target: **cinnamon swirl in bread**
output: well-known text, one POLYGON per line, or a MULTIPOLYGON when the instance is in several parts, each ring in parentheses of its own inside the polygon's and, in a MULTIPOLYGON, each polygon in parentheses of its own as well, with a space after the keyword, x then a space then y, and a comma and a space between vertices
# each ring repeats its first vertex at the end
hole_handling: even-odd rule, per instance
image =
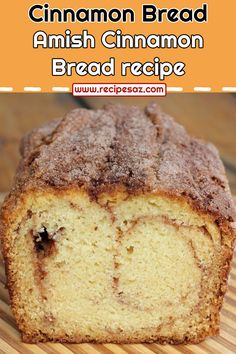
POLYGON ((208 336, 219 334, 219 313, 227 286, 227 280, 235 236, 234 225, 236 212, 222 163, 214 146, 189 136, 183 127, 161 111, 155 104, 151 104, 143 111, 136 107, 109 105, 99 110, 76 109, 61 119, 34 131, 24 138, 21 147, 22 158, 17 173, 14 186, 2 209, 1 220, 1 233, 12 309, 24 341, 99 342, 132 343, 137 342, 182 343, 196 343, 208 336))

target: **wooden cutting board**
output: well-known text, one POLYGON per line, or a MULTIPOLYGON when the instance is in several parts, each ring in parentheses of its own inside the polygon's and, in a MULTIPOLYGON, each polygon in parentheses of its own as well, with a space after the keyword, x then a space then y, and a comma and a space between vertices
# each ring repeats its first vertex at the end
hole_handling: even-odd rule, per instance
MULTIPOLYGON (((236 257, 235 255, 231 273, 229 287, 221 313, 221 336, 209 338, 197 345, 180 345, 172 346, 168 345, 148 344, 119 345, 111 344, 100 345, 92 344, 67 344, 43 343, 36 345, 26 344, 21 342, 20 335, 18 331, 9 306, 9 301, 8 292, 5 286, 5 273, 2 258, 0 258, 0 353, 14 354, 18 353, 27 354, 43 354, 47 353, 54 354, 69 354, 73 353, 84 354, 128 354, 141 354, 164 353, 176 354, 180 353, 191 354, 202 354, 206 353, 219 354, 223 354, 236 353, 236 257)), ((0 193, 0 204, 4 196, 0 193)))

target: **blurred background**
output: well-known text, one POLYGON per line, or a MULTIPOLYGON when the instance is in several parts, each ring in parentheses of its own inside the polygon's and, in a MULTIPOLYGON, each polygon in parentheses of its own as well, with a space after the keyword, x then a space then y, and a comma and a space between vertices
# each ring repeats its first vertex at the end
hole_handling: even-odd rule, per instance
POLYGON ((155 99, 151 98, 82 98, 76 98, 69 94, 55 94, 51 93, 47 94, 43 93, 36 94, 28 93, 2 93, 0 96, 0 192, 7 192, 10 188, 17 164, 19 160, 19 155, 18 150, 20 138, 27 132, 54 118, 61 117, 67 112, 77 107, 93 108, 102 107, 105 103, 110 102, 129 104, 133 104, 143 107, 150 101, 157 101, 164 111, 170 114, 180 123, 184 125, 191 134, 213 142, 219 150, 229 179, 232 192, 236 195, 236 95, 224 93, 184 93, 168 94, 167 97, 155 99))

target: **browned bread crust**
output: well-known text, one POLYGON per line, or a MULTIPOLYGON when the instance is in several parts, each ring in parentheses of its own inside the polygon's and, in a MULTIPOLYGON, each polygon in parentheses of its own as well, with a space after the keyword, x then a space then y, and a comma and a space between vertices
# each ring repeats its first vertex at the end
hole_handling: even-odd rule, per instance
POLYGON ((102 191, 122 186, 130 193, 150 192, 152 191, 169 193, 175 196, 186 196, 197 208, 215 215, 217 219, 232 222, 236 220, 236 208, 231 196, 225 172, 217 150, 213 145, 192 137, 186 132, 184 128, 167 115, 160 111, 156 104, 150 104, 144 111, 135 106, 107 105, 104 109, 96 110, 77 109, 67 114, 63 119, 54 121, 43 127, 32 132, 23 139, 21 146, 22 159, 16 179, 16 189, 21 189, 48 186, 59 188, 74 186, 84 187, 90 194, 96 196, 102 191))

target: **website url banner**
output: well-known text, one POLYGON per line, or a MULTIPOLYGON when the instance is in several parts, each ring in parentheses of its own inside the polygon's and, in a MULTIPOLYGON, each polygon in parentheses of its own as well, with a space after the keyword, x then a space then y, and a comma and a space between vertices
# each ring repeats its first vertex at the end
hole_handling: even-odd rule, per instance
POLYGON ((73 95, 76 96, 166 96, 166 84, 159 83, 155 84, 121 84, 117 83, 113 84, 93 84, 83 83, 85 84, 78 83, 74 83, 72 89, 73 95))

